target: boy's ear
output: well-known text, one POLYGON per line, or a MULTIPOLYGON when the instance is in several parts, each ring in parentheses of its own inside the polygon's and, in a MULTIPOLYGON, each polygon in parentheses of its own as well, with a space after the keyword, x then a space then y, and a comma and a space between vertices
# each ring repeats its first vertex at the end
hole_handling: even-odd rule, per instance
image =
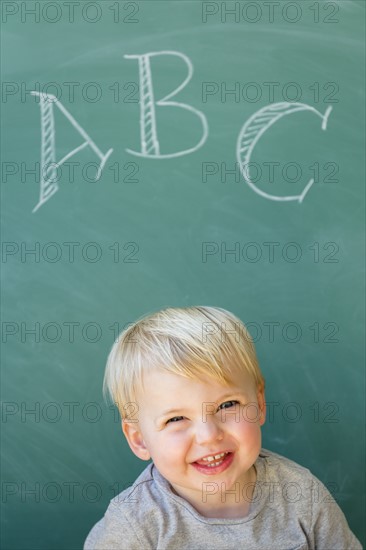
POLYGON ((151 458, 148 450, 143 439, 139 426, 138 422, 135 420, 128 420, 122 419, 122 430, 133 453, 139 458, 143 460, 148 460, 151 458))
POLYGON ((266 418, 266 411, 265 392, 264 385, 263 383, 258 386, 257 391, 257 399, 259 407, 259 423, 261 427, 265 422, 266 418))

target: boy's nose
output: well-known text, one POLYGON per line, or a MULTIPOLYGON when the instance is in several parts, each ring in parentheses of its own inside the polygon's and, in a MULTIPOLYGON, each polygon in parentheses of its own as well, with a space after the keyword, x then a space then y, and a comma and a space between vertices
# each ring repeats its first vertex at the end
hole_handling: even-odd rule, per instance
POLYGON ((202 420, 197 424, 195 432, 195 437, 197 444, 202 445, 215 441, 223 439, 223 431, 219 424, 210 418, 206 418, 205 421, 202 420))

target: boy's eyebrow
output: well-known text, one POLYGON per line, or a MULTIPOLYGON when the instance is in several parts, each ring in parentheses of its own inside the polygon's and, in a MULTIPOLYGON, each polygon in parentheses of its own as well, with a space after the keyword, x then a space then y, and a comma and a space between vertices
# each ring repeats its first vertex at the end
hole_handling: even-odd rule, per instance
MULTIPOLYGON (((235 391, 235 388, 234 390, 220 397, 216 402, 220 401, 220 402, 228 397, 232 397, 241 394, 239 395, 244 395, 242 391, 243 390, 239 390, 235 391)), ((157 417, 157 421, 158 420, 168 415, 176 413, 181 412, 185 409, 183 407, 179 409, 170 409, 166 411, 157 417)), ((207 403, 211 403, 214 401, 207 401, 207 403)))

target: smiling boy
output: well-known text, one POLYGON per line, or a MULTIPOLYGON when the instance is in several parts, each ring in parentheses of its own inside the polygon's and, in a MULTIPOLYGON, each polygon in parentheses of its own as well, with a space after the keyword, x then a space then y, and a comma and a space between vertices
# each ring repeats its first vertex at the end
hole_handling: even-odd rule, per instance
POLYGON ((110 352, 105 375, 104 386, 118 406, 122 419, 122 430, 133 453, 143 460, 152 460, 132 486, 112 499, 105 515, 90 531, 83 550, 112 549, 132 550, 159 549, 277 549, 361 549, 361 545, 350 530, 344 515, 323 484, 305 468, 279 455, 261 448, 261 427, 265 421, 264 380, 257 361, 254 345, 242 322, 231 313, 220 308, 207 307, 169 308, 143 318, 122 333, 110 352))

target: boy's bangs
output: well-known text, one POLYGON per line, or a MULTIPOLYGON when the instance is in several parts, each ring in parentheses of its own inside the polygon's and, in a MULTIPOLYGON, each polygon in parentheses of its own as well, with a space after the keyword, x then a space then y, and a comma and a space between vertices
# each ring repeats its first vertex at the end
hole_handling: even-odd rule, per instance
POLYGON ((144 374, 152 370, 161 370, 191 379, 204 381, 210 379, 229 386, 234 380, 240 380, 244 373, 248 373, 257 386, 264 383, 258 364, 253 342, 243 323, 231 313, 219 308, 205 307, 200 306, 188 308, 169 308, 143 318, 123 332, 109 354, 104 381, 104 394, 109 393, 124 417, 124 403, 136 403, 137 390, 145 391, 144 382, 144 374))

